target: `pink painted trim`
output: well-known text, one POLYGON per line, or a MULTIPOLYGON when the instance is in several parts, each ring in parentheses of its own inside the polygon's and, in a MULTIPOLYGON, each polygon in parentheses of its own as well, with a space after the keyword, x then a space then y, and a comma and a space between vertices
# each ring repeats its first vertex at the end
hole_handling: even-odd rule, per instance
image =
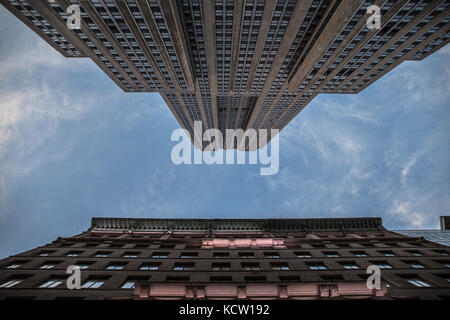
POLYGON ((217 238, 213 239, 202 239, 202 248, 244 248, 248 247, 255 248, 267 247, 278 248, 283 248, 285 247, 283 239, 264 238, 248 239, 222 239, 217 238))
POLYGON ((387 292, 386 284, 382 282, 382 288, 378 290, 374 289, 368 289, 365 282, 349 282, 345 283, 334 283, 330 284, 322 283, 296 283, 283 285, 281 284, 246 284, 242 285, 228 284, 206 284, 203 286, 188 286, 181 284, 136 284, 134 291, 134 295, 142 299, 230 299, 329 299, 341 297, 351 299, 364 299, 384 296, 387 292))

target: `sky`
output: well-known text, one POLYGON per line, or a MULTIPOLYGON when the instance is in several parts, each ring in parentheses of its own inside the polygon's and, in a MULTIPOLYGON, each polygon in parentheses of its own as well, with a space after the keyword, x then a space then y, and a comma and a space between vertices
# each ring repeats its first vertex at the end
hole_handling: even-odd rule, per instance
POLYGON ((332 217, 382 217, 384 227, 394 229, 439 228, 438 216, 449 214, 450 198, 450 45, 421 61, 406 61, 357 95, 318 95, 280 134, 279 173, 269 176, 260 176, 260 165, 174 165, 171 160, 171 150, 177 144, 171 140, 171 133, 180 126, 158 93, 125 93, 88 58, 65 58, 1 6, 0 9, 0 259, 53 241, 59 236, 66 237, 81 233, 89 227, 92 217, 188 218, 309 218, 332 217))

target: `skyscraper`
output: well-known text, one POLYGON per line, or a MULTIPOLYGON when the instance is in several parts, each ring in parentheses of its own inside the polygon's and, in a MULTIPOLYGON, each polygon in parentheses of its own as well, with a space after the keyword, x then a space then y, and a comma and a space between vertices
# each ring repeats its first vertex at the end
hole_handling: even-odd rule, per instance
POLYGON ((94 218, 89 229, 72 237, 60 238, 49 244, 0 260, 0 299, 333 299, 450 299, 450 248, 416 237, 405 236, 389 231, 382 226, 380 218, 306 219, 162 219, 94 218), (68 275, 65 270, 72 265, 80 267, 80 289, 69 290, 66 285, 68 275), (367 268, 373 264, 381 269, 381 284, 379 289, 367 287, 367 268))
MULTIPOLYGON (((182 127, 194 136, 194 121, 201 121, 203 129, 216 128, 225 133, 225 129, 282 129, 319 93, 358 93, 405 60, 421 60, 449 42, 449 0, 414 0, 410 1, 358 0, 147 0, 0 0, 3 5, 66 57, 89 57, 124 91, 140 92, 149 91, 159 92, 182 127), (81 29, 67 29, 66 9, 72 4, 79 5, 81 10, 81 29), (373 5, 380 7, 380 28, 369 29, 367 22, 371 16, 366 10, 373 5)), ((238 141, 224 141, 231 148, 248 146, 248 140, 238 141)))

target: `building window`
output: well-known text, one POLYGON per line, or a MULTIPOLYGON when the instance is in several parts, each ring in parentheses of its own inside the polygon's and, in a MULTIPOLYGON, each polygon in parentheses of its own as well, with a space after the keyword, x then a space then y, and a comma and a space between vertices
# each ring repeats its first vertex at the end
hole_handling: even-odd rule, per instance
POLYGON ((446 274, 433 274, 436 276, 444 279, 445 280, 450 283, 450 275, 446 274))
POLYGON ((359 269, 359 267, 356 263, 352 262, 343 262, 342 264, 345 269, 359 269))
POLYGON ((338 275, 320 275, 321 278, 326 281, 343 281, 344 279, 342 275, 336 274, 338 275))
POLYGON ((75 257, 82 253, 81 251, 71 251, 67 253, 66 256, 71 257, 75 257))
POLYGON ((48 262, 44 263, 40 268, 41 269, 51 269, 55 267, 56 265, 56 263, 48 262))
POLYGON ((406 262, 413 268, 419 268, 417 269, 425 268, 423 267, 425 266, 420 263, 416 261, 408 261, 410 262, 406 262))
POLYGON ((147 249, 148 247, 148 245, 144 245, 136 244, 134 248, 137 249, 147 249))
POLYGON ((213 258, 227 258, 229 257, 229 253, 227 252, 213 252, 213 258))
POLYGON ((422 256, 422 253, 420 251, 414 250, 411 250, 407 251, 408 253, 414 256, 422 256))
POLYGON ((122 270, 126 264, 122 263, 113 262, 109 264, 106 268, 108 270, 122 270))
POLYGON ((158 270, 160 264, 154 263, 143 263, 140 268, 140 270, 158 270))
POLYGON ((202 246, 200 245, 196 245, 192 244, 190 245, 186 245, 185 248, 188 249, 198 249, 202 246))
POLYGON ((162 249, 172 249, 176 246, 172 244, 163 244, 162 246, 161 244, 159 248, 162 249))
POLYGON ((307 264, 311 270, 326 270, 327 268, 324 264, 320 263, 309 263, 307 264))
POLYGON ((22 263, 20 262, 14 262, 10 264, 5 268, 10 269, 15 269, 20 267, 21 265, 22 267, 22 263))
POLYGON ((448 256, 448 252, 444 250, 431 250, 438 254, 442 256, 448 256))
POLYGON ((393 267, 390 264, 384 261, 379 261, 381 262, 374 262, 374 264, 378 266, 381 269, 390 269, 393 267))
POLYGON ((297 252, 295 253, 298 259, 299 258, 310 258, 312 257, 310 253, 308 252, 297 252))
POLYGON ((173 268, 174 271, 185 271, 194 270, 194 263, 175 263, 174 267, 173 268))
POLYGON ((363 251, 356 251, 352 253, 354 254, 354 255, 358 257, 367 257, 367 254, 363 251))
POLYGON ((56 278, 54 279, 50 279, 40 285, 39 288, 54 288, 62 284, 65 280, 66 279, 56 278))
POLYGON ((182 252, 180 256, 180 258, 194 258, 198 257, 198 253, 196 252, 182 252))
POLYGON ((166 278, 166 282, 188 282, 190 278, 189 276, 167 276, 166 278))
POLYGON ((246 276, 244 277, 245 281, 250 282, 266 282, 266 277, 264 276, 246 276))
POLYGON ((296 275, 280 275, 279 277, 280 281, 285 282, 300 282, 300 276, 296 275))
POLYGON ((361 246, 366 247, 374 247, 374 244, 370 242, 366 242, 368 243, 360 243, 361 246))
POLYGON ((109 252, 97 252, 95 255, 95 257, 109 257, 107 256, 111 253, 109 252))
POLYGON ((264 257, 267 258, 280 258, 280 255, 276 252, 264 252, 264 257))
POLYGON ((290 268, 288 264, 286 263, 271 263, 272 269, 275 270, 290 270, 290 268))
POLYGON ((50 254, 54 252, 55 251, 45 250, 43 251, 41 251, 38 256, 48 256, 50 254))
POLYGON ((385 256, 395 256, 395 254, 391 251, 380 251, 381 254, 385 256))
POLYGON ((121 288, 124 289, 133 289, 135 286, 135 281, 133 280, 130 280, 126 281, 126 282, 122 284, 121 288))
POLYGON ((411 284, 417 287, 430 287, 430 284, 418 278, 407 278, 406 280, 411 284))
POLYGON ((140 253, 141 252, 125 252, 123 256, 123 258, 137 258, 140 253))
POLYGON ((81 287, 82 288, 89 288, 93 289, 101 287, 104 284, 105 280, 106 279, 98 279, 92 278, 94 279, 90 279, 84 283, 81 287))
POLYGON ((395 247, 399 245, 395 242, 386 242, 384 243, 386 246, 395 247))
POLYGON ((231 270, 231 264, 229 263, 212 263, 212 270, 215 271, 227 271, 231 270))
POLYGON ((324 252, 325 256, 328 257, 339 257, 339 254, 336 252, 324 252))
POLYGON ((157 253, 153 253, 152 258, 166 258, 168 257, 168 253, 166 252, 155 252, 157 253))
POLYGON ((241 263, 241 266, 242 270, 248 271, 255 270, 261 270, 260 265, 257 263, 241 263))
POLYGON ((232 281, 232 277, 230 276, 211 276, 210 279, 211 282, 230 282, 232 281))
POLYGON ((254 253, 252 252, 239 252, 238 254, 239 258, 254 258, 254 253))
POLYGON ((77 266, 81 269, 88 269, 89 267, 93 262, 80 262, 75 265, 77 266))
POLYGON ((136 283, 137 283, 140 281, 148 281, 150 277, 146 276, 131 276, 133 277, 128 277, 124 283, 122 284, 120 288, 123 289, 131 289, 135 288, 136 283))
POLYGON ((7 281, 1 284, 0 283, 0 288, 9 288, 15 286, 23 281, 23 279, 11 279, 7 281))

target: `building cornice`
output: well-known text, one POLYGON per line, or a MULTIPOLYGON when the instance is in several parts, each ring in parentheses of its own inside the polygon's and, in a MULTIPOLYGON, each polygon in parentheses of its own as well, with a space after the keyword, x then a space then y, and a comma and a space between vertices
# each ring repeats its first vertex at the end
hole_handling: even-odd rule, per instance
POLYGON ((385 230, 380 217, 350 218, 322 218, 300 219, 166 219, 144 218, 107 218, 93 217, 91 225, 90 231, 138 231, 167 232, 167 231, 204 232, 300 232, 359 231, 378 231, 385 230))

